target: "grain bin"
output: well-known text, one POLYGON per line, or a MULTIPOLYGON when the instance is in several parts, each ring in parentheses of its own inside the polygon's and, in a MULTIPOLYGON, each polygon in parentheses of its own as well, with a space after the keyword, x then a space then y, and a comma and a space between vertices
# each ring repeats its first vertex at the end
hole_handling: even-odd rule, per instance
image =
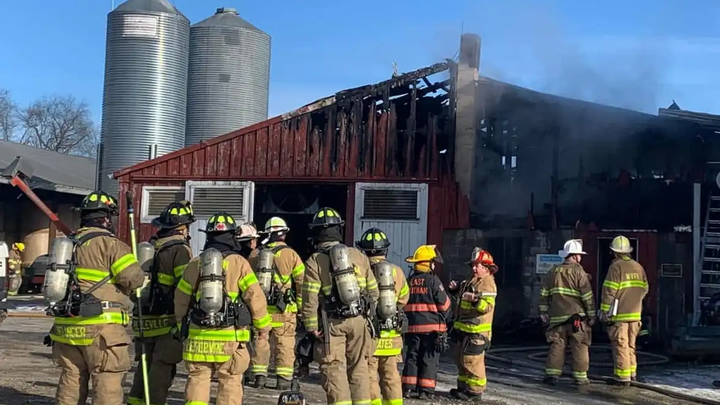
POLYGON ((117 182, 107 178, 115 171, 183 147, 186 121, 188 60, 189 50, 189 20, 167 0, 129 0, 108 14, 107 42, 103 101, 99 184, 100 188, 113 195, 117 195, 117 182))
POLYGON ((190 145, 266 120, 268 113, 269 79, 271 37, 240 17, 234 8, 219 8, 214 15, 190 27, 190 55, 188 85, 187 127, 185 144, 190 145))

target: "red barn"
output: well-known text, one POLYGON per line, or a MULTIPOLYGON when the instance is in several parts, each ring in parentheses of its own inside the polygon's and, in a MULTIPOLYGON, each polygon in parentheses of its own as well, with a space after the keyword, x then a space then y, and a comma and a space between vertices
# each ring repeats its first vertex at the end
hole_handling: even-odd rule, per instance
MULTIPOLYGON (((459 191, 453 175, 453 160, 455 125, 455 100, 453 79, 447 77, 447 70, 456 71, 453 64, 441 63, 375 84, 342 91, 294 111, 242 129, 124 169, 114 174, 119 183, 121 197, 130 190, 140 223, 138 240, 147 240, 155 231, 149 222, 171 201, 185 198, 192 202, 198 220, 191 228, 193 248, 197 254, 204 243, 204 234, 199 231, 211 214, 217 211, 227 211, 243 221, 254 221, 261 227, 270 216, 279 215, 287 220, 291 229, 288 242, 306 254, 310 252, 308 223, 316 210, 324 206, 334 207, 346 220, 346 244, 354 243, 363 231, 373 226, 381 227, 391 239, 390 259, 399 264, 419 245, 427 243, 441 244, 443 228, 467 228, 469 218, 467 200, 459 191), (432 82, 431 77, 442 76, 446 76, 432 82)), ((127 239, 127 218, 121 215, 119 227, 120 237, 127 239)), ((124 198, 120 198, 122 212, 125 208, 124 198)))

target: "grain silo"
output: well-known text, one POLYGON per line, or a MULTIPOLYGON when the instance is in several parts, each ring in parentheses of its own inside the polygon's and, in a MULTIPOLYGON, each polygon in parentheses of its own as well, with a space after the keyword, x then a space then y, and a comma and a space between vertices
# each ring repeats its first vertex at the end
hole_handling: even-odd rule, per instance
POLYGON ((216 14, 190 27, 190 55, 188 85, 187 127, 185 144, 189 145, 239 129, 267 119, 268 110, 270 57, 271 40, 270 36, 238 16, 238 12, 232 8, 218 8, 216 14))
POLYGON ((167 0, 129 0, 108 14, 107 39, 102 119, 99 184, 101 188, 112 194, 117 194, 117 182, 108 178, 114 171, 178 149, 183 148, 186 119, 188 58, 189 52, 189 20, 167 0))

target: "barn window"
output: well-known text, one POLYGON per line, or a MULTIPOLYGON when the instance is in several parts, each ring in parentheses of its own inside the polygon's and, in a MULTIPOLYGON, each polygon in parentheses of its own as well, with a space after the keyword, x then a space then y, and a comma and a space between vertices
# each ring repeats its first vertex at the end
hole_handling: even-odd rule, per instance
POLYGON ((185 187, 163 186, 145 186, 142 190, 141 219, 141 223, 149 223, 160 214, 165 207, 172 202, 185 199, 185 187))
POLYGON ((396 189, 365 189, 363 203, 363 219, 368 220, 401 220, 418 221, 418 190, 396 189))
POLYGON ((226 212, 235 217, 236 221, 246 221, 250 220, 250 213, 252 210, 252 199, 254 188, 250 182, 212 182, 195 181, 188 182, 189 192, 193 206, 193 210, 196 217, 206 219, 216 213, 221 211, 226 212))

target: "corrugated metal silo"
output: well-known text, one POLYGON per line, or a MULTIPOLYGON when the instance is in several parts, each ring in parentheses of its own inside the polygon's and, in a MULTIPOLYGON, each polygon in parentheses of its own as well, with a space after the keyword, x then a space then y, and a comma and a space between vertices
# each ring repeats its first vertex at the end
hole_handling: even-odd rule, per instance
POLYGON ((269 35, 242 19, 234 8, 219 8, 214 15, 190 27, 190 55, 188 85, 188 105, 186 139, 185 144, 189 145, 239 129, 267 119, 268 110, 270 57, 271 39, 269 35))
POLYGON ((108 14, 107 40, 101 138, 102 146, 99 182, 101 188, 113 194, 117 194, 117 181, 108 178, 114 171, 183 147, 187 106, 187 82, 189 47, 189 20, 167 0, 129 0, 108 14))

